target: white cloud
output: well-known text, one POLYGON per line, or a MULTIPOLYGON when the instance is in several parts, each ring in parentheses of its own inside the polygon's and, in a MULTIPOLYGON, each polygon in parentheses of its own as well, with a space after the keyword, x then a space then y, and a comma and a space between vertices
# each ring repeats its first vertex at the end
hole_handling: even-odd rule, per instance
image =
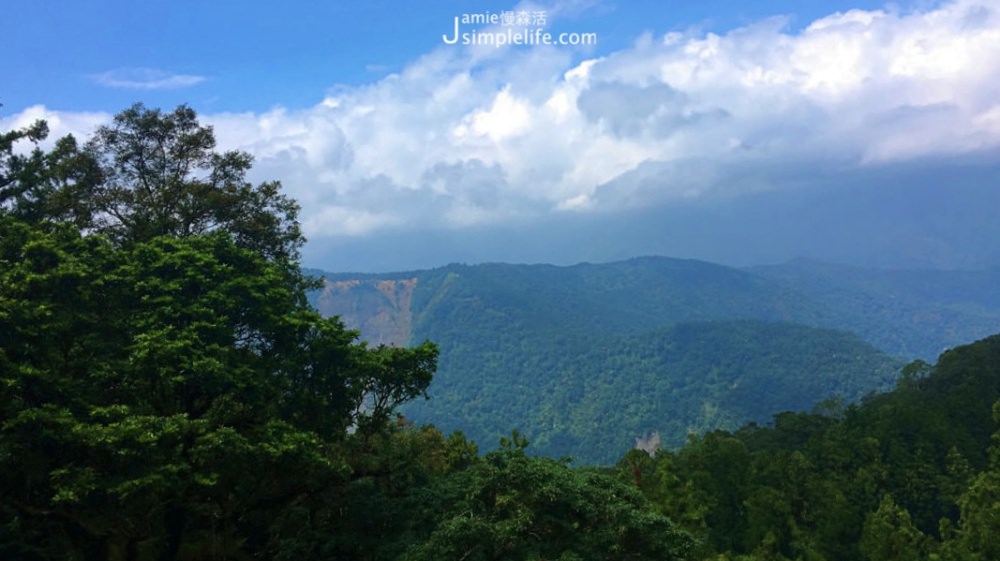
POLYGON ((454 134, 459 137, 465 136, 470 131, 475 134, 488 137, 495 142, 518 135, 528 130, 530 126, 530 111, 527 103, 512 96, 509 87, 498 92, 490 109, 478 109, 464 118, 462 124, 455 128, 454 134))
MULTIPOLYGON (((51 110, 41 105, 37 105, 26 108, 19 113, 0 119, 0 131, 26 128, 38 120, 43 120, 47 122, 49 129, 49 137, 40 144, 44 148, 51 148, 57 139, 70 134, 75 135, 78 140, 85 140, 99 126, 107 122, 112 118, 110 114, 99 112, 65 112, 51 110)), ((21 142, 14 148, 23 152, 31 150, 31 146, 27 143, 21 142)))
POLYGON ((185 74, 173 74, 162 70, 147 68, 121 68, 90 76, 95 82, 106 87, 147 90, 184 88, 198 84, 206 80, 204 76, 185 74))
MULTIPOLYGON (((442 45, 395 73, 366 86, 334 88, 314 107, 253 113, 202 115, 215 128, 221 147, 246 149, 256 155, 255 179, 281 179, 291 194, 303 202, 303 222, 309 237, 363 235, 389 228, 459 227, 564 211, 598 211, 739 190, 772 188, 788 169, 859 166, 992 149, 1000 144, 1000 0, 958 0, 922 11, 854 10, 822 18, 794 33, 783 18, 773 18, 722 34, 696 32, 644 35, 628 48, 584 61, 570 48, 469 49, 442 45), (728 170, 749 170, 754 173, 736 181, 728 170)), ((182 84, 200 77, 149 76, 144 79, 109 78, 119 84, 182 84)), ((44 111, 48 117, 90 128, 94 117, 44 111)))

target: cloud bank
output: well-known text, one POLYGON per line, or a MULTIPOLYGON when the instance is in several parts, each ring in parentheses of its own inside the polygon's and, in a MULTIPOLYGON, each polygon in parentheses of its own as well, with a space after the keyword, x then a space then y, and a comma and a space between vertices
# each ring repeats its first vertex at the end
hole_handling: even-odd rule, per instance
MULTIPOLYGON (((1000 0, 958 0, 915 12, 892 9, 835 13, 794 32, 781 16, 719 34, 696 32, 641 35, 631 47, 594 58, 568 47, 476 48, 442 45, 395 73, 363 87, 333 87, 316 106, 300 109, 277 108, 263 113, 218 113, 201 115, 215 130, 221 147, 244 149, 256 155, 255 179, 281 179, 288 191, 302 203, 305 230, 311 241, 424 229, 458 229, 545 219, 553 214, 614 212, 646 206, 799 186, 828 171, 987 152, 1000 148, 1000 0)), ((6 128, 40 114, 61 124, 53 129, 87 131, 101 116, 68 114, 35 107, 0 123, 6 128)), ((101 82, 116 87, 155 88, 196 83, 200 76, 123 77, 109 73, 101 82)))

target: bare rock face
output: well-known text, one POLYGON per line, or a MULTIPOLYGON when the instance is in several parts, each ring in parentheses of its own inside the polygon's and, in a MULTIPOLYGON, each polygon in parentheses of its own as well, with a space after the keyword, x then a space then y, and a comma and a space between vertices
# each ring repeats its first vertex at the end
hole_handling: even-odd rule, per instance
POLYGON ((324 316, 339 316, 348 328, 360 330, 362 339, 374 345, 382 344, 396 346, 405 346, 409 344, 412 332, 412 309, 413 291, 417 284, 417 277, 402 279, 325 280, 324 286, 317 300, 317 309, 324 316))

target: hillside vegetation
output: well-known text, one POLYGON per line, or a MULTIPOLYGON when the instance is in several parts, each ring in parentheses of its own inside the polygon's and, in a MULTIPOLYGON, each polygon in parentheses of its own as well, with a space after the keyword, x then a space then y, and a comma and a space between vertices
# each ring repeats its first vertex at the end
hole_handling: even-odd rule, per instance
POLYGON ((584 463, 611 464, 640 437, 656 436, 665 447, 683 445, 688 434, 735 427, 749 420, 766 421, 776 411, 810 409, 818 400, 832 396, 854 401, 873 389, 889 387, 903 365, 848 334, 787 324, 745 320, 728 322, 682 323, 640 334, 605 337, 570 334, 536 335, 519 342, 495 339, 490 349, 479 347, 476 352, 450 352, 444 347, 436 381, 429 389, 430 401, 415 400, 401 410, 412 419, 460 430, 477 442, 492 443, 510 427, 516 427, 533 442, 534 452, 554 456, 568 455, 584 463))
POLYGON ((402 411, 413 420, 461 430, 487 446, 511 427, 518 427, 534 441, 536 453, 573 456, 584 462, 606 462, 640 438, 657 433, 664 445, 679 445, 687 433, 730 427, 783 410, 802 411, 829 397, 851 400, 890 384, 901 364, 913 358, 932 360, 942 349, 989 334, 1000 324, 1000 279, 995 272, 899 272, 856 269, 800 260, 785 265, 741 270, 698 261, 648 257, 613 263, 559 267, 547 265, 451 265, 433 270, 373 275, 328 274, 324 290, 311 294, 312 301, 324 314, 337 315, 372 341, 411 344, 433 339, 441 348, 438 372, 428 391, 432 401, 408 403, 402 411))
POLYGON ((815 320, 820 324, 856 332, 875 346, 896 356, 919 358, 932 362, 943 350, 992 334, 1000 325, 1000 270, 969 271, 919 270, 872 270, 800 259, 783 265, 754 267, 747 270, 753 274, 775 282, 804 296, 819 310, 815 320))
POLYGON ((951 561, 1000 559, 1000 519, 996 516, 1000 487, 1000 334, 944 353, 936 365, 910 364, 896 390, 866 399, 862 404, 818 413, 779 414, 770 426, 747 425, 733 432, 716 431, 699 437, 677 451, 660 451, 653 458, 638 449, 627 454, 618 465, 618 476, 639 486, 659 511, 673 518, 694 534, 700 544, 693 558, 749 561, 811 559, 850 561, 944 560, 951 561))

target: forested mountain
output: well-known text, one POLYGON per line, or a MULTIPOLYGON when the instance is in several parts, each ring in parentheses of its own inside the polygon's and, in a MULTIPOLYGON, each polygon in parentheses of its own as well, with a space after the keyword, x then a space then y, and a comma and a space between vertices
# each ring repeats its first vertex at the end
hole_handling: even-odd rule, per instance
POLYGON ((778 414, 770 426, 747 425, 734 432, 718 431, 696 438, 678 451, 658 451, 654 457, 635 449, 618 464, 620 477, 639 486, 661 512, 681 523, 698 538, 699 547, 693 558, 749 561, 807 559, 836 559, 842 561, 944 560, 949 561, 1000 559, 1000 521, 996 514, 1000 493, 1000 335, 944 353, 936 365, 912 364, 894 391, 867 399, 859 406, 827 410, 822 414, 778 414))
POLYGON ((498 314, 505 315, 518 325, 544 324, 634 332, 682 321, 745 319, 776 320, 854 332, 884 352, 905 359, 935 360, 940 351, 992 334, 1000 323, 1000 270, 970 271, 864 269, 801 259, 784 264, 737 269, 695 260, 647 257, 611 263, 569 266, 489 264, 468 266, 455 264, 429 270, 379 274, 328 273, 309 269, 306 273, 328 279, 323 290, 310 293, 310 300, 324 315, 339 315, 368 340, 408 343, 448 329, 457 334, 465 331, 463 320, 489 321, 498 314), (475 314, 489 310, 484 318, 475 314))
POLYGON ((584 264, 573 266, 487 264, 470 266, 455 264, 433 270, 381 275, 324 275, 329 279, 323 291, 312 296, 313 302, 324 315, 340 315, 348 324, 363 328, 362 337, 379 341, 399 323, 382 324, 371 319, 398 315, 411 326, 397 344, 425 338, 455 337, 476 338, 521 338, 522 332, 637 333, 647 329, 678 322, 729 319, 791 320, 810 314, 807 301, 791 291, 739 270, 698 261, 651 257, 604 265, 584 264), (412 295, 399 298, 392 296, 399 292, 412 295))
POLYGON ((324 314, 337 315, 375 343, 414 344, 429 339, 441 345, 440 367, 429 389, 431 401, 410 403, 402 410, 414 420, 462 430, 487 447, 514 425, 535 441, 534 451, 552 455, 570 454, 584 461, 608 461, 637 438, 658 431, 664 444, 679 445, 688 432, 733 427, 746 420, 761 420, 779 410, 802 410, 823 399, 837 395, 851 399, 885 386, 905 360, 920 357, 931 361, 942 349, 992 333, 1000 324, 1000 279, 997 272, 921 271, 875 271, 800 260, 780 266, 737 269, 698 261, 648 257, 613 263, 570 266, 485 264, 472 266, 455 264, 432 270, 380 275, 329 274, 323 290, 311 294, 312 303, 324 314), (773 388, 757 397, 740 393, 748 386, 773 388))
POLYGON ((472 439, 489 447, 509 427, 517 427, 532 443, 534 452, 557 457, 568 455, 584 463, 610 464, 643 436, 672 448, 684 443, 688 434, 735 427, 749 420, 766 421, 776 411, 809 409, 821 398, 838 396, 853 401, 872 390, 889 387, 903 364, 879 352, 850 334, 787 324, 745 320, 729 322, 682 323, 634 335, 591 337, 579 334, 534 335, 521 342, 497 340, 491 349, 468 354, 443 352, 438 371, 444 373, 430 388, 431 400, 412 402, 401 410, 414 420, 462 430, 472 439))

